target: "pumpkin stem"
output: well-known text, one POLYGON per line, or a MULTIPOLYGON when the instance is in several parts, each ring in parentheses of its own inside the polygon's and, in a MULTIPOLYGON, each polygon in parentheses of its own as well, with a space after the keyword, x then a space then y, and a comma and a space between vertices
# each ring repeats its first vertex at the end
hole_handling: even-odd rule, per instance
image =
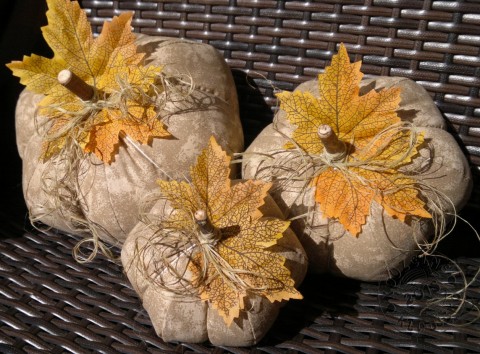
POLYGON ((201 239, 202 242, 209 243, 215 245, 221 237, 220 230, 213 226, 208 218, 206 210, 200 209, 194 213, 194 217, 197 224, 199 228, 201 239))
POLYGON ((323 144, 325 149, 325 153, 330 161, 335 161, 342 160, 346 155, 346 151, 347 151, 345 143, 339 139, 331 127, 330 125, 324 124, 319 126, 317 132, 323 144))
POLYGON ((65 69, 60 72, 57 77, 58 82, 73 93, 77 95, 81 99, 84 101, 88 101, 92 99, 94 95, 94 89, 75 74, 69 70, 65 69))

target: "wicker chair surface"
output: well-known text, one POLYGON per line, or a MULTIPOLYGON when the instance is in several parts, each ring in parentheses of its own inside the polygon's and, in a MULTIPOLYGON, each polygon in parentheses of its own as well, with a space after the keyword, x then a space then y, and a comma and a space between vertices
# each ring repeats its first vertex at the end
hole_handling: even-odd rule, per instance
MULTIPOLYGON (((302 285, 303 301, 292 301, 282 311, 269 334, 257 346, 250 348, 218 348, 208 344, 164 343, 154 332, 148 317, 118 265, 99 255, 92 263, 80 264, 74 261, 71 252, 79 238, 53 231, 43 234, 25 225, 4 224, 0 233, 0 352, 7 353, 326 353, 480 353, 480 321, 474 321, 475 305, 480 304, 480 280, 474 280, 462 298, 457 295, 463 283, 457 268, 451 263, 440 258, 415 259, 407 269, 389 282, 367 283, 311 274, 302 285)), ((276 89, 293 90, 297 84, 316 76, 327 64, 341 42, 346 44, 352 60, 363 60, 362 72, 372 75, 404 76, 416 81, 427 89, 449 123, 451 132, 456 136, 471 164, 477 181, 480 169, 480 7, 478 1, 363 0, 285 1, 246 0, 135 1, 85 0, 80 4, 87 11, 94 30, 98 33, 103 22, 122 11, 135 10, 133 29, 140 33, 185 38, 209 43, 222 52, 233 73, 236 81, 247 145, 272 120, 276 89)), ((480 267, 477 239, 467 241, 471 230, 460 226, 440 250, 453 257, 469 280, 480 267)), ((474 193, 464 215, 475 224, 479 209, 479 183, 475 181, 474 193)))

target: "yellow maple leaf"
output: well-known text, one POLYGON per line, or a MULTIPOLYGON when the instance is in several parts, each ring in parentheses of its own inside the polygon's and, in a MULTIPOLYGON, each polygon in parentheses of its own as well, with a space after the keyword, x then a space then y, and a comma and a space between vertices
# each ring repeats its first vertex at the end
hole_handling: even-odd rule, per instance
POLYGON ((158 180, 160 190, 174 208, 173 213, 161 223, 165 229, 198 230, 194 242, 200 251, 193 257, 189 268, 194 274, 194 282, 198 288, 201 299, 209 302, 223 318, 228 325, 236 318, 244 308, 244 300, 248 295, 255 294, 266 297, 271 302, 292 299, 301 299, 301 294, 294 288, 294 281, 285 265, 285 258, 268 248, 277 243, 289 226, 289 222, 273 218, 264 217, 259 209, 264 203, 270 184, 265 182, 249 180, 232 185, 230 178, 230 158, 212 137, 208 145, 199 156, 196 164, 191 167, 192 183, 158 180), (209 226, 207 233, 194 216, 199 211, 204 211, 206 219, 205 223, 209 226))
POLYGON ((363 76, 360 70, 361 62, 351 63, 345 46, 341 44, 337 55, 333 56, 331 64, 318 78, 319 98, 308 92, 295 91, 279 93, 280 107, 287 113, 287 118, 295 127, 292 137, 293 142, 287 143, 286 148, 299 147, 309 155, 322 156, 322 164, 311 183, 315 188, 315 199, 319 204, 320 209, 327 217, 336 219, 353 235, 358 236, 369 215, 372 201, 378 202, 388 214, 403 221, 408 215, 429 218, 430 214, 425 208, 425 203, 421 200, 415 179, 402 173, 401 168, 411 162, 413 157, 417 155, 419 146, 423 143, 423 135, 405 127, 396 113, 400 102, 400 89, 396 88, 383 89, 378 92, 373 90, 361 96, 359 84, 363 76))
POLYGON ((50 126, 45 138, 42 156, 44 160, 59 153, 71 139, 76 140, 86 153, 90 152, 106 163, 111 163, 118 150, 120 133, 133 134, 132 138, 143 144, 150 143, 152 139, 171 136, 156 116, 154 108, 154 98, 146 102, 146 98, 162 68, 154 66, 144 67, 141 63, 145 54, 137 52, 134 35, 131 30, 132 13, 123 13, 105 24, 99 36, 94 38, 86 15, 77 2, 68 0, 47 0, 48 8, 47 14, 48 24, 42 28, 43 36, 55 55, 50 59, 35 55, 25 56, 22 61, 13 61, 7 65, 29 90, 46 96, 39 104, 39 113, 49 119, 50 126), (86 102, 59 83, 57 77, 64 68, 69 70, 93 89, 93 97, 86 102))

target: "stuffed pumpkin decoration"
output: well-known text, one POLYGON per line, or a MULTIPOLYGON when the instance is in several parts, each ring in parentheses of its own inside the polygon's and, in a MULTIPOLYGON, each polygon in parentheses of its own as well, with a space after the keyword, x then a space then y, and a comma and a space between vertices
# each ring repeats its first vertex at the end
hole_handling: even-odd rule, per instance
POLYGON ((188 175, 188 168, 212 133, 228 152, 238 152, 243 150, 243 134, 239 118, 236 91, 231 73, 222 56, 212 46, 178 39, 131 34, 132 13, 123 13, 105 24, 100 35, 94 39, 85 13, 80 8, 77 2, 66 0, 48 0, 48 25, 42 29, 45 38, 55 54, 52 60, 34 55, 7 65, 26 87, 17 102, 16 123, 18 149, 23 162, 23 189, 30 216, 33 220, 70 233, 87 235, 95 241, 101 240, 120 246, 137 221, 139 206, 155 187, 154 181, 159 178, 182 178, 188 175))
POLYGON ((151 210, 147 210, 142 221, 131 231, 122 249, 121 259, 127 276, 140 297, 158 335, 166 341, 177 341, 195 343, 208 341, 217 346, 250 346, 261 340, 273 324, 283 304, 290 299, 300 299, 301 295, 296 289, 305 276, 308 263, 304 250, 273 200, 268 195, 269 183, 251 180, 230 180, 230 159, 213 137, 191 169, 191 181, 171 181, 159 180, 160 195, 151 210))
POLYGON ((471 177, 468 163, 456 141, 445 129, 445 121, 426 90, 411 80, 398 77, 372 77, 363 79, 359 62, 351 63, 345 47, 341 45, 331 64, 318 78, 301 84, 294 92, 282 92, 278 94, 280 105, 273 124, 264 129, 244 153, 243 178, 259 178, 274 182, 271 194, 282 210, 292 221, 292 226, 307 252, 311 271, 334 274, 367 281, 385 280, 402 270, 415 254, 432 252, 437 242, 447 231, 447 224, 467 201, 471 188, 471 177))

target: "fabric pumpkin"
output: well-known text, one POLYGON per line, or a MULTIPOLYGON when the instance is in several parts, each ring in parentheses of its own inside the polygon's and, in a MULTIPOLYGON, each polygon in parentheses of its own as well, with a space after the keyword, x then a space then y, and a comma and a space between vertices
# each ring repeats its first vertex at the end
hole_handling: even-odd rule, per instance
POLYGON ((90 235, 93 226, 97 237, 111 244, 121 245, 138 220, 138 207, 148 196, 158 178, 182 178, 188 174, 188 169, 198 151, 213 133, 221 145, 230 153, 243 151, 243 134, 239 117, 236 91, 231 72, 220 53, 211 46, 185 40, 139 35, 137 40, 138 50, 147 53, 146 58, 147 63, 164 67, 163 72, 173 80, 179 78, 187 81, 183 89, 170 89, 160 116, 172 138, 162 139, 153 139, 151 145, 121 146, 112 164, 104 164, 92 154, 85 155, 72 173, 67 171, 69 165, 54 156, 45 162, 39 161, 43 133, 38 131, 35 121, 41 126, 44 118, 35 116, 36 104, 43 97, 24 90, 19 97, 16 113, 17 142, 19 153, 23 161, 23 190, 31 219, 70 233, 90 235), (51 191, 52 185, 69 173, 69 183, 53 197, 51 191))
MULTIPOLYGON (((121 258, 127 277, 142 300, 143 306, 149 315, 157 334, 166 342, 176 342, 199 343, 207 341, 216 346, 249 346, 258 343, 265 335, 273 324, 285 302, 271 302, 261 295, 248 295, 245 300, 245 308, 229 326, 208 301, 202 301, 199 296, 184 295, 184 283, 171 276, 172 289, 165 289, 152 280, 159 272, 157 267, 162 261, 162 254, 167 248, 158 237, 158 226, 144 222, 139 222, 130 233, 122 248, 121 258)), ((285 265, 289 270, 296 287, 302 282, 306 273, 308 264, 305 252, 294 233, 288 228, 274 246, 269 247, 270 251, 282 255, 286 260, 285 265)), ((265 217, 283 218, 281 211, 271 197, 267 195, 265 203, 260 209, 265 217)), ((151 209, 150 214, 159 217, 170 214, 172 210, 170 203, 161 198, 151 209)), ((179 249, 173 272, 183 273, 190 259, 179 249)), ((168 282, 168 275, 163 278, 163 282, 168 282)), ((190 279, 191 273, 183 277, 190 279)))
MULTIPOLYGON (((281 166, 294 171, 300 168, 297 162, 288 162, 291 152, 284 147, 291 137, 294 127, 289 123, 283 110, 279 110, 275 118, 274 123, 264 129, 246 151, 243 166, 243 178, 259 178, 272 179, 275 185, 271 194, 288 218, 296 218, 291 225, 307 252, 312 272, 329 273, 367 281, 385 280, 402 270, 409 261, 420 252, 420 245, 433 240, 434 227, 430 219, 413 220, 408 224, 388 215, 378 203, 372 202, 369 216, 358 237, 353 236, 339 223, 324 216, 315 202, 313 188, 304 189, 305 181, 279 182, 278 177, 282 175, 281 166)), ((411 170, 423 170, 415 177, 430 186, 430 193, 426 193, 427 198, 441 197, 436 201, 447 222, 452 219, 452 215, 463 207, 469 196, 472 184, 469 166, 464 155, 455 140, 446 130, 446 125, 441 114, 425 89, 409 79, 397 77, 373 77, 361 80, 360 94, 373 89, 378 90, 385 87, 401 87, 401 100, 398 114, 402 120, 413 123, 415 131, 423 131, 426 144, 420 150, 420 157, 414 159, 411 170)), ((299 85, 296 90, 309 92, 318 98, 318 81, 312 80, 299 85)))

